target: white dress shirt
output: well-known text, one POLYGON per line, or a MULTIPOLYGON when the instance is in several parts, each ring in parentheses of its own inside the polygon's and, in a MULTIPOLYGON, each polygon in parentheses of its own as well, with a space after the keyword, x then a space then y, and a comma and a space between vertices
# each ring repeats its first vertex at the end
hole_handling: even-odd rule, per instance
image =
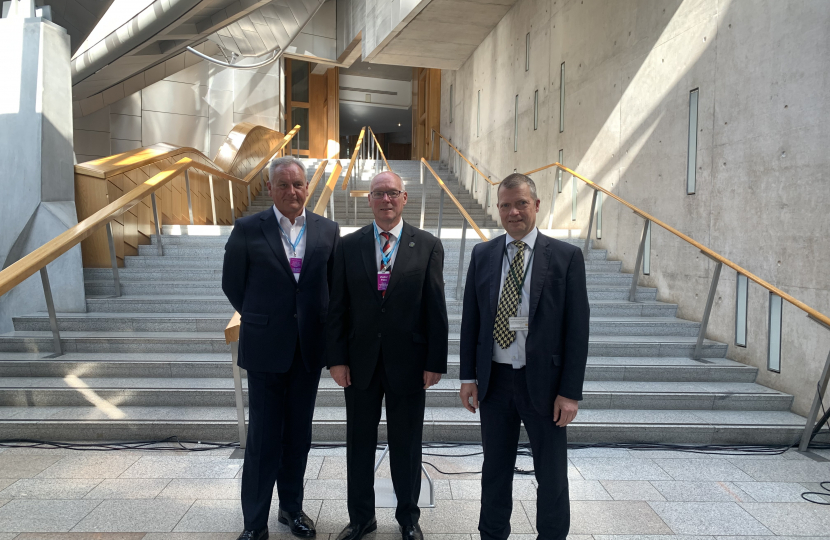
MULTIPOLYGON (((397 250, 395 247, 401 235, 403 224, 403 220, 401 219, 398 224, 389 231, 390 235, 389 241, 392 249, 392 254, 389 263, 391 267, 394 267, 394 263, 397 255, 397 250)), ((379 243, 377 239, 374 239, 374 232, 372 233, 375 246, 376 264, 376 268, 380 269, 381 262, 382 258, 381 254, 382 244, 385 243, 384 238, 379 234, 384 231, 377 223, 373 221, 373 228, 375 228, 378 234, 379 243)))
MULTIPOLYGON (((526 366, 525 346, 527 337, 527 331, 517 331, 515 339, 506 349, 502 349, 493 337, 493 362, 512 365, 514 369, 520 369, 526 366)), ((531 266, 531 258, 539 230, 535 228, 520 240, 526 244, 524 251, 525 277, 521 292, 521 300, 515 316, 520 317, 528 317, 530 304, 531 266)), ((517 251, 517 247, 511 243, 515 240, 507 234, 505 240, 507 252, 507 257, 502 256, 502 267, 498 297, 500 302, 505 281, 509 274, 510 265, 517 251)), ((476 380, 462 380, 461 383, 474 383, 476 380)))
MULTIPOLYGON (((303 259, 305 254, 308 229, 303 235, 296 247, 296 252, 292 246, 292 243, 297 241, 297 238, 306 222, 306 214, 304 208, 301 215, 296 218, 294 224, 277 209, 275 204, 273 209, 278 221, 278 223, 282 231, 280 235, 285 252, 288 259, 296 257, 303 259), (291 239, 286 238, 286 234, 291 239)), ((300 273, 294 273, 295 280, 299 280, 300 273)))

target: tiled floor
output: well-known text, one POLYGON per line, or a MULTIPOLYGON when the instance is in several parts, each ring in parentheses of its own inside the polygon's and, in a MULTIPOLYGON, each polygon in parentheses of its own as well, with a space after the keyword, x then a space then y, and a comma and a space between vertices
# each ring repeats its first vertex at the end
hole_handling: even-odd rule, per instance
MULTIPOLYGON (((820 481, 830 481, 830 462, 819 462, 792 451, 776 456, 717 456, 667 451, 651 452, 616 449, 583 449, 570 451, 571 538, 590 540, 743 540, 770 538, 830 539, 830 507, 806 503, 800 493, 818 490, 820 481)), ((12 448, 0 450, 0 540, 190 540, 234 540, 242 527, 239 490, 242 461, 229 459, 230 450, 190 453, 134 451, 92 452, 12 448)), ((428 467, 435 480, 436 509, 423 509, 421 525, 428 538, 439 540, 476 540, 480 492, 480 475, 468 473, 481 468, 481 456, 457 456, 480 451, 480 447, 425 451, 456 456, 424 456, 426 460, 449 475, 428 467)), ((343 449, 313 449, 306 469, 306 512, 317 522, 318 540, 332 540, 347 522, 345 453, 343 449)), ((522 540, 535 539, 535 481, 532 476, 516 475, 513 492, 512 536, 522 540)), ((399 539, 392 509, 377 509, 379 529, 372 540, 399 539)), ((272 539, 289 540, 287 529, 271 518, 272 539)), ((520 456, 517 466, 524 469, 533 468, 529 458, 520 456)), ((388 459, 379 469, 379 476, 389 476, 388 459)), ((830 459, 829 451, 817 452, 830 459)))

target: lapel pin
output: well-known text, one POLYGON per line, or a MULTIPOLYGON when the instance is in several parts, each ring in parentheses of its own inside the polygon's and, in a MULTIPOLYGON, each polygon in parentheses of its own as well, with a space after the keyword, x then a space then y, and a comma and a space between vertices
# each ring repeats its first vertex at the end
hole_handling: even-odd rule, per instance
POLYGON ((415 246, 415 242, 410 242, 409 245, 410 249, 411 248, 415 246))

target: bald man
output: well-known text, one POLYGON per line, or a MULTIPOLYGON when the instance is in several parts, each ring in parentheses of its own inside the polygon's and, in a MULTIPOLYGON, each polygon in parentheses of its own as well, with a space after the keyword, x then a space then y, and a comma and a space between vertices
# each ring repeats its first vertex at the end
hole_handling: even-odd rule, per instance
POLYGON ((401 215, 408 199, 401 178, 392 172, 384 172, 372 179, 368 201, 375 219, 371 224, 343 237, 336 252, 327 328, 327 364, 333 378, 345 391, 347 414, 347 466, 349 523, 336 540, 357 540, 376 529, 374 489, 374 463, 383 401, 385 396, 387 434, 389 445, 392 480, 397 498, 396 516, 404 540, 422 540, 418 503, 421 479, 421 450, 426 390, 438 382, 447 369, 448 324, 443 281, 443 246, 438 238, 403 221, 401 215))

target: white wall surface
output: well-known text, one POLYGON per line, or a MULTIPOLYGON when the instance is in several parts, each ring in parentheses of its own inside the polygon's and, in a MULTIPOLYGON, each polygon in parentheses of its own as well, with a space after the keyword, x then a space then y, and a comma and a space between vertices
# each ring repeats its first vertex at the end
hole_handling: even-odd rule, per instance
MULTIPOLYGON (((520 0, 459 70, 442 72, 442 132, 497 179, 556 161, 562 148, 565 164, 825 314, 830 313, 829 189, 830 151, 828 75, 830 71, 830 3, 820 0, 770 0, 753 2, 733 0, 520 0), (699 87, 697 187, 695 195, 685 195, 689 92, 699 87), (566 62, 565 130, 559 133, 560 63, 566 62), (519 95, 518 152, 514 152, 514 96, 519 95), (534 131, 534 91, 539 91, 539 127, 534 131), (481 133, 476 134, 477 92, 481 91, 481 133), (531 35, 530 69, 525 71, 525 37, 531 35), (453 84, 454 120, 449 124, 449 86, 453 84)), ((733 346, 736 273, 724 268, 709 327, 709 337, 730 344, 729 357, 759 367, 758 382, 795 395, 794 411, 805 414, 814 394, 815 383, 830 348, 830 332, 809 321, 801 311, 785 303, 782 373, 767 372, 767 292, 750 285, 747 349, 733 346)), ((715 264, 684 242, 656 227, 652 231, 651 274, 639 283, 658 287, 661 300, 679 303, 679 317, 700 321, 715 264)), ((604 200, 602 246, 631 273, 643 221, 614 201, 604 200)), ((571 179, 566 175, 554 214, 554 228, 575 228, 574 234, 585 234, 592 192, 577 180, 578 218, 571 222, 571 179)), ((554 172, 534 174, 542 200, 542 220, 546 225, 552 197, 554 172)))

